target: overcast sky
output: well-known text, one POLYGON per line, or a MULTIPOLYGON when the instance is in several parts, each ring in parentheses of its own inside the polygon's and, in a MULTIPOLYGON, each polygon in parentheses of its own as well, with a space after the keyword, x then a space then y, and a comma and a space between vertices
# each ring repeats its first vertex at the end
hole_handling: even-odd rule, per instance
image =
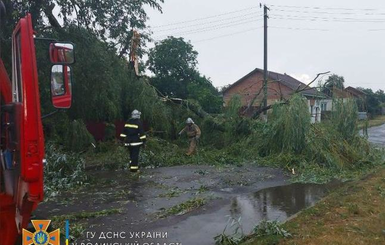
MULTIPOLYGON (((263 2, 270 7, 268 62, 269 70, 292 75, 304 82, 310 81, 318 73, 328 71, 345 77, 345 86, 364 87, 385 90, 385 0, 354 1, 350 0, 267 0, 263 2)), ((148 10, 154 39, 160 40, 171 35, 189 40, 198 52, 199 69, 201 73, 211 78, 214 86, 220 87, 234 82, 251 71, 255 68, 263 68, 263 10, 259 8, 259 2, 254 0, 165 0, 163 7, 163 14, 153 10, 148 10)))

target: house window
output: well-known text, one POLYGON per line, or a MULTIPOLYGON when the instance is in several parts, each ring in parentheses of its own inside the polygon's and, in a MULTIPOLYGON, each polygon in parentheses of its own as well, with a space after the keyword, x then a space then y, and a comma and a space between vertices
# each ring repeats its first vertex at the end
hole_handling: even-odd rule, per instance
POLYGON ((321 111, 326 111, 327 109, 327 103, 321 103, 321 111))

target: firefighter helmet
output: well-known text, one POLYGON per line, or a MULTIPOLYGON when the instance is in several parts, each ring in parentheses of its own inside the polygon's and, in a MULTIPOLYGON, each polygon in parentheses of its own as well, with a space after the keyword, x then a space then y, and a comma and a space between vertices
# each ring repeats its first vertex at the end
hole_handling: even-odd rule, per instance
POLYGON ((190 118, 189 117, 186 121, 186 124, 194 124, 194 121, 190 118))
POLYGON ((136 110, 133 110, 131 114, 131 118, 136 119, 140 119, 141 113, 141 112, 135 109, 136 110))

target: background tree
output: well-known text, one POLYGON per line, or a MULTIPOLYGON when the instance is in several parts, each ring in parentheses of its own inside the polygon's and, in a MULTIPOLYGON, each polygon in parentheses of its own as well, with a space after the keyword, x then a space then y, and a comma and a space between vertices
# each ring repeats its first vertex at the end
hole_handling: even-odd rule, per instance
POLYGON ((185 99, 187 98, 187 85, 193 81, 198 75, 196 69, 198 52, 193 49, 193 46, 182 38, 169 37, 154 45, 156 46, 149 51, 149 57, 147 63, 148 69, 156 75, 152 80, 153 84, 157 87, 160 92, 166 95, 178 97, 185 99))
MULTIPOLYGON (((116 49, 120 57, 124 56, 128 53, 133 29, 139 30, 141 34, 142 47, 149 38, 149 34, 145 31, 147 27, 146 23, 148 16, 144 9, 147 5, 160 11, 162 10, 160 5, 165 0, 137 0, 133 1, 121 0, 97 1, 83 0, 36 0, 32 1, 28 0, 14 0, 12 1, 4 1, 7 10, 6 19, 7 25, 4 30, 4 36, 9 42, 13 28, 19 19, 24 16, 27 12, 31 13, 34 28, 38 33, 44 30, 52 29, 58 32, 62 32, 64 28, 74 25, 78 27, 82 27, 98 35, 96 36, 116 49), (59 11, 58 16, 54 15, 54 9, 59 11)), ((137 53, 140 57, 144 52, 141 48, 137 53)))
POLYGON ((366 93, 366 101, 367 109, 371 116, 373 116, 380 115, 382 112, 382 108, 384 102, 385 104, 385 96, 384 91, 380 90, 376 91, 378 92, 373 92, 373 90, 368 88, 367 89, 363 88, 360 88, 362 91, 366 93))
POLYGON ((345 81, 343 76, 335 75, 337 74, 333 74, 329 76, 323 86, 322 91, 324 93, 330 96, 331 98, 333 95, 333 89, 335 88, 343 90, 345 86, 344 85, 345 81))
POLYGON ((214 87, 209 79, 201 75, 197 69, 198 60, 197 60, 198 52, 194 50, 193 46, 182 38, 169 37, 156 44, 154 48, 150 49, 149 54, 149 58, 147 62, 148 69, 156 75, 151 80, 152 84, 164 95, 186 99, 193 99, 199 102, 204 110, 208 112, 215 113, 219 112, 222 105, 222 100, 219 96, 218 90, 214 87))
POLYGON ((204 76, 196 76, 193 82, 188 84, 187 88, 188 98, 191 99, 196 100, 206 112, 211 113, 219 113, 223 104, 223 100, 218 91, 212 84, 211 80, 204 76))

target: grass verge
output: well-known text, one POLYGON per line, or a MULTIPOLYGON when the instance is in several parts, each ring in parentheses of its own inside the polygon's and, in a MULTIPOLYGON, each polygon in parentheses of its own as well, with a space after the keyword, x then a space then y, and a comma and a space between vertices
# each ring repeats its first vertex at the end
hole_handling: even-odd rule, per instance
MULTIPOLYGON (((377 116, 374 118, 368 121, 368 125, 369 129, 371 127, 379 126, 383 124, 385 124, 385 115, 381 115, 383 116, 377 116)), ((366 122, 364 121, 360 121, 358 125, 358 128, 361 129, 364 127, 366 122)))
POLYGON ((315 244, 319 245, 328 244, 344 244, 349 245, 368 244, 375 245, 385 244, 385 169, 381 168, 373 174, 359 181, 349 183, 332 193, 313 207, 306 210, 301 213, 296 217, 281 226, 293 235, 291 238, 264 237, 260 238, 253 238, 242 244, 245 245, 264 245, 269 244, 292 245, 308 245, 315 244))

